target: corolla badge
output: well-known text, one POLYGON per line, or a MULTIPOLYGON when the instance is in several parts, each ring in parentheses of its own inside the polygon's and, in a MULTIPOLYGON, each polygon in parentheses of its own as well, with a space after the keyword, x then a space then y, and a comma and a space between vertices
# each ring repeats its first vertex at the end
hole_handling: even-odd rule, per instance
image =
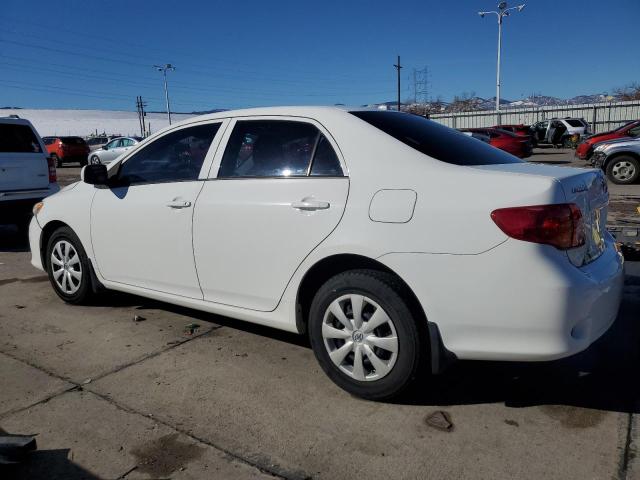
POLYGON ((588 190, 587 185, 583 183, 579 185, 572 188, 572 193, 578 193, 583 192, 588 190))

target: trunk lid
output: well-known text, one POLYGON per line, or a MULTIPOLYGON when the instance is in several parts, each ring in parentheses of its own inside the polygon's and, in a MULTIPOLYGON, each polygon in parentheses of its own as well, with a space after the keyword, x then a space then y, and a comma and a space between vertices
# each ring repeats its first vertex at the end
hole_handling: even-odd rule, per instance
POLYGON ((485 170, 507 172, 515 174, 533 175, 551 178, 558 182, 564 194, 567 203, 575 203, 580 209, 582 216, 585 241, 584 245, 567 251, 567 255, 572 264, 579 267, 587 264, 598 258, 605 248, 604 233, 605 235, 609 197, 606 180, 601 170, 550 166, 523 162, 521 163, 492 165, 473 167, 485 170))

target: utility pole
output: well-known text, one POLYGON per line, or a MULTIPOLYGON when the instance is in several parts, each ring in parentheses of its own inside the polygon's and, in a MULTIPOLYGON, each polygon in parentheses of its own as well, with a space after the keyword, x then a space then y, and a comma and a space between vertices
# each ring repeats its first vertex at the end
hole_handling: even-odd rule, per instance
POLYGON ((499 126, 501 124, 500 117, 500 108, 499 104, 500 100, 500 86, 501 88, 500 79, 501 56, 502 36, 502 26, 504 18, 510 16, 510 12, 514 10, 521 12, 524 8, 526 4, 522 4, 515 7, 507 8, 507 1, 502 1, 498 3, 498 11, 480 11, 478 13, 482 19, 487 14, 496 14, 498 21, 498 41, 497 56, 496 89, 496 112, 498 124, 499 126))
POLYGON ((143 101, 141 96, 136 97, 136 104, 139 120, 141 135, 144 138, 146 135, 146 130, 145 119, 146 113, 144 110, 147 104, 143 101))
POLYGON ((165 64, 164 66, 154 65, 155 69, 163 73, 164 84, 164 88, 166 104, 166 108, 168 119, 169 125, 171 125, 171 114, 170 107, 168 90, 167 83, 167 75, 166 77, 167 70, 175 71, 175 67, 170 64, 165 64))
POLYGON ((395 69, 396 67, 397 73, 397 108, 399 112, 401 109, 401 78, 400 71, 402 67, 401 64, 400 60, 400 56, 398 54, 397 59, 397 64, 394 64, 395 69))

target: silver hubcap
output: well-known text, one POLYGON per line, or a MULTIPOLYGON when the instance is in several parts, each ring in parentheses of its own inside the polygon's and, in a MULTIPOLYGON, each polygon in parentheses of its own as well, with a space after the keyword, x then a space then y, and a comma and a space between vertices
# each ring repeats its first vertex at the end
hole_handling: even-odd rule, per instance
POLYGON ((82 276, 82 270, 79 256, 72 244, 65 240, 60 240, 54 245, 51 255, 51 267, 54 280, 60 290, 66 294, 74 294, 80 287, 82 276))
POLYGON ((615 178, 622 181, 627 180, 632 177, 635 173, 635 166, 631 162, 625 161, 620 161, 615 164, 612 169, 613 175, 615 178))
POLYGON ((344 373, 357 381, 372 381, 381 379, 391 371, 396 361, 398 353, 398 341, 395 327, 391 319, 377 303, 365 296, 356 294, 348 294, 333 301, 326 310, 322 326, 322 333, 325 347, 333 363, 344 373))

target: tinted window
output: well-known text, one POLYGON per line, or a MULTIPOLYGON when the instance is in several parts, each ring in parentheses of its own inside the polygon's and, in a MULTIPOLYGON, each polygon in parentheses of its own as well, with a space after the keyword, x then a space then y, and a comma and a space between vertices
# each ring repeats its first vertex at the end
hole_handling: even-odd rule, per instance
POLYGON ((0 124, 0 152, 33 153, 41 153, 42 151, 39 141, 33 131, 28 125, 8 124, 0 124))
POLYGON ((75 145, 84 145, 85 143, 84 139, 83 139, 79 137, 61 137, 61 141, 66 144, 75 145))
POLYGON ((405 113, 377 111, 356 111, 351 113, 356 116, 405 144, 426 155, 444 162, 459 165, 480 165, 514 163, 522 162, 521 160, 505 152, 473 139, 462 133, 419 116, 405 113))
POLYGON ((582 121, 575 119, 569 119, 565 121, 571 126, 574 127, 584 127, 584 125, 582 122, 582 121))
POLYGON ((324 135, 320 134, 316 148, 311 170, 309 175, 316 176, 342 176, 343 174, 338 157, 331 145, 324 135))
POLYGON ((122 146, 125 147, 133 146, 135 143, 132 139, 124 138, 126 139, 122 139, 122 146))
POLYGON ((235 126, 228 142, 222 161, 218 177, 281 177, 306 176, 313 151, 319 133, 315 126, 308 123, 289 121, 264 121, 238 121, 235 126))
POLYGON ((638 126, 634 128, 628 130, 628 135, 633 137, 637 137, 640 136, 640 126, 638 126))
POLYGON ((119 183, 128 184, 196 180, 200 172, 205 157, 211 143, 220 125, 216 123, 185 128, 165 135, 149 144, 122 164, 118 177, 119 183))
POLYGON ((55 140, 55 138, 51 137, 46 137, 42 139, 46 146, 47 145, 53 144, 55 140))

